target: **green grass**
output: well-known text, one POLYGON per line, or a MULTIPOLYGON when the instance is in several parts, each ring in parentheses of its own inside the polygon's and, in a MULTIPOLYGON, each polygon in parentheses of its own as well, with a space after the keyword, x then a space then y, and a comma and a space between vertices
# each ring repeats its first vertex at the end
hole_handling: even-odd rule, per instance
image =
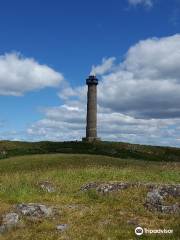
POLYGON ((35 154, 60 153, 69 153, 94 154, 103 155, 121 158, 131 158, 141 160, 139 159, 150 161, 173 161, 177 162, 180 161, 180 148, 164 147, 152 146, 133 144, 118 142, 104 142, 104 141, 88 143, 86 142, 77 142, 79 141, 71 142, 50 142, 46 141, 42 142, 28 142, 6 141, 0 141, 0 159, 12 156, 24 155, 35 154))
POLYGON ((105 196, 98 194, 94 191, 83 192, 79 191, 80 187, 86 183, 96 181, 118 181, 141 182, 168 183, 180 183, 180 163, 174 162, 160 162, 115 158, 106 156, 79 154, 43 154, 39 155, 18 156, 0 160, 0 215, 13 209, 13 205, 17 203, 28 202, 37 202, 56 206, 60 209, 60 214, 55 220, 45 220, 38 224, 28 223, 28 227, 16 229, 0 237, 0 240, 5 240, 9 239, 14 240, 56 240, 62 239, 79 240, 130 239, 178 239, 180 235, 179 224, 179 217, 175 216, 158 213, 152 213, 145 209, 143 205, 147 191, 144 187, 135 187, 105 196), (166 228, 170 228, 174 229, 174 233, 171 237, 167 235, 155 236, 144 235, 143 237, 137 238, 134 233, 134 226, 127 224, 127 220, 137 218, 140 225, 144 227, 153 229, 166 228), (57 189, 57 193, 46 193, 40 190, 37 186, 37 182, 41 180, 48 180, 54 183, 57 189), (55 225, 62 223, 68 223, 70 226, 66 232, 58 233, 55 230, 55 225), (65 206, 71 204, 79 204, 79 209, 70 209, 65 206))

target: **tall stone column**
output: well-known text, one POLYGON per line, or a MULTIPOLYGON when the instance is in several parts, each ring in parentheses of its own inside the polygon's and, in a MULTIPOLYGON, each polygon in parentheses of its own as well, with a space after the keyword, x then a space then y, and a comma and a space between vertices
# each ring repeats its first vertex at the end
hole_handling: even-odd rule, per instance
POLYGON ((87 107, 86 130, 86 138, 82 139, 89 142, 96 140, 99 140, 99 138, 97 138, 97 90, 98 80, 95 76, 91 75, 86 79, 86 84, 88 85, 87 100, 87 107))

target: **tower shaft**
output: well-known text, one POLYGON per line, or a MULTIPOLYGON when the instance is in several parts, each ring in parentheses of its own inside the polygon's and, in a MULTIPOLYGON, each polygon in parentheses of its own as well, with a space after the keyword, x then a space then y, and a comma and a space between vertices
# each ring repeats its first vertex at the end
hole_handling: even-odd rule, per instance
POLYGON ((97 140, 98 140, 97 135, 97 91, 98 79, 94 76, 89 76, 89 77, 86 81, 87 86, 88 84, 87 99, 87 107, 86 126, 86 138, 82 139, 89 142, 91 142, 97 140))
POLYGON ((91 141, 96 139, 97 137, 97 85, 93 84, 89 84, 91 85, 88 85, 87 100, 87 120, 86 133, 86 137, 88 141, 91 141))

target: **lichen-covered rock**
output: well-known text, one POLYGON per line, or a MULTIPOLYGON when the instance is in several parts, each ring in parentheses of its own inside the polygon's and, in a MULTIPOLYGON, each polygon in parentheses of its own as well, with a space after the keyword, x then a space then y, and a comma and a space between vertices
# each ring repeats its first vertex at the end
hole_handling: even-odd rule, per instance
POLYGON ((121 190, 126 189, 130 187, 143 187, 149 190, 147 194, 146 200, 144 206, 145 204, 146 208, 152 211, 156 210, 163 213, 172 214, 180 213, 180 204, 176 202, 175 203, 170 205, 165 203, 166 197, 170 196, 176 199, 176 198, 180 197, 180 184, 174 185, 176 184, 165 184, 163 185, 151 183, 143 183, 135 182, 137 183, 119 182, 93 182, 83 185, 80 190, 82 191, 86 191, 91 189, 95 189, 97 192, 105 194, 108 193, 121 190))
POLYGON ((37 184, 41 190, 45 191, 46 192, 52 193, 56 191, 55 187, 54 186, 51 182, 47 181, 41 181, 37 183, 37 184))
POLYGON ((39 218, 41 218, 52 217, 55 213, 55 209, 52 207, 47 206, 43 204, 33 203, 27 203, 29 204, 21 203, 23 204, 18 204, 16 207, 16 211, 20 214, 24 216, 39 218))
POLYGON ((82 191, 86 191, 91 189, 95 189, 98 192, 102 193, 106 193, 120 190, 124 189, 128 189, 127 188, 132 186, 135 184, 124 182, 104 182, 102 183, 93 182, 86 184, 83 186, 82 186, 80 190, 82 191))
POLYGON ((170 213, 175 214, 180 213, 180 208, 179 204, 173 204, 171 205, 167 205, 169 206, 163 205, 161 206, 160 211, 167 214, 172 214, 170 213))
POLYGON ((60 224, 56 226, 56 229, 59 231, 64 231, 68 229, 69 227, 69 225, 67 224, 60 224))
POLYGON ((121 190, 126 189, 130 187, 148 187, 146 188, 151 189, 155 187, 156 185, 153 183, 146 183, 134 182, 136 183, 128 182, 115 182, 109 181, 111 182, 91 182, 86 184, 82 186, 80 190, 82 191, 86 191, 92 189, 94 189, 98 191, 98 192, 105 193, 121 190))
POLYGON ((4 150, 0 150, 0 160, 2 158, 6 158, 7 156, 7 152, 4 150))
POLYGON ((17 213, 11 212, 13 213, 8 213, 2 216, 0 228, 0 232, 1 234, 17 226, 19 222, 19 215, 17 213))
POLYGON ((91 182, 89 183, 88 183, 82 186, 80 190, 82 191, 86 191, 92 189, 96 189, 98 187, 99 183, 95 182, 91 182))
POLYGON ((155 189, 152 191, 147 193, 147 197, 146 202, 152 205, 162 204, 163 197, 161 196, 158 190, 159 189, 155 189))
POLYGON ((6 227, 4 225, 0 225, 0 235, 4 233, 6 231, 6 227))
POLYGON ((17 226, 18 227, 24 227, 23 221, 23 217, 24 218, 30 221, 36 222, 40 222, 45 218, 51 218, 56 217, 54 216, 58 214, 57 208, 51 206, 47 206, 43 204, 35 203, 29 203, 27 204, 23 203, 21 204, 17 204, 14 208, 14 212, 3 215, 0 219, 0 234, 1 234, 17 226), (22 221, 20 223, 20 217, 22 221))
POLYGON ((102 193, 106 193, 120 190, 125 189, 126 189, 132 185, 129 183, 123 183, 115 182, 111 182, 109 183, 100 184, 96 189, 98 192, 102 193))
POLYGON ((149 192, 147 194, 145 205, 149 211, 157 211, 168 214, 176 214, 180 213, 180 204, 177 203, 169 205, 170 204, 165 203, 165 198, 169 196, 170 196, 176 199, 176 198, 180 196, 180 185, 159 185, 159 186, 154 188, 149 192))
POLYGON ((174 197, 180 197, 180 184, 176 184, 178 185, 164 185, 159 187, 159 191, 162 196, 170 195, 174 197))

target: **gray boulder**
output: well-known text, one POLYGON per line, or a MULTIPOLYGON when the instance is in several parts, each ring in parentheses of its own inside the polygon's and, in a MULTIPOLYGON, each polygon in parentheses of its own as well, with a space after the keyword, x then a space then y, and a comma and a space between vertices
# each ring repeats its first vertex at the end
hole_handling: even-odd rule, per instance
POLYGON ((176 198, 180 196, 180 185, 163 185, 152 189, 152 190, 147 193, 147 195, 145 205, 148 210, 153 211, 158 211, 167 214, 176 214, 180 213, 180 205, 177 203, 169 205, 165 203, 165 198, 169 196, 171 196, 176 199, 176 198))
POLYGON ((52 217, 55 213, 55 209, 52 207, 47 206, 43 204, 33 203, 26 204, 24 203, 22 204, 18 204, 16 207, 16 211, 20 214, 24 216, 39 218, 43 218, 52 217))
POLYGON ((69 229, 69 225, 67 224, 60 224, 56 226, 56 229, 59 231, 63 231, 67 230, 68 227, 69 229))
POLYGON ((1 234, 17 226, 19 222, 19 215, 17 213, 11 212, 13 213, 9 213, 2 216, 2 218, 0 228, 0 232, 1 234))

